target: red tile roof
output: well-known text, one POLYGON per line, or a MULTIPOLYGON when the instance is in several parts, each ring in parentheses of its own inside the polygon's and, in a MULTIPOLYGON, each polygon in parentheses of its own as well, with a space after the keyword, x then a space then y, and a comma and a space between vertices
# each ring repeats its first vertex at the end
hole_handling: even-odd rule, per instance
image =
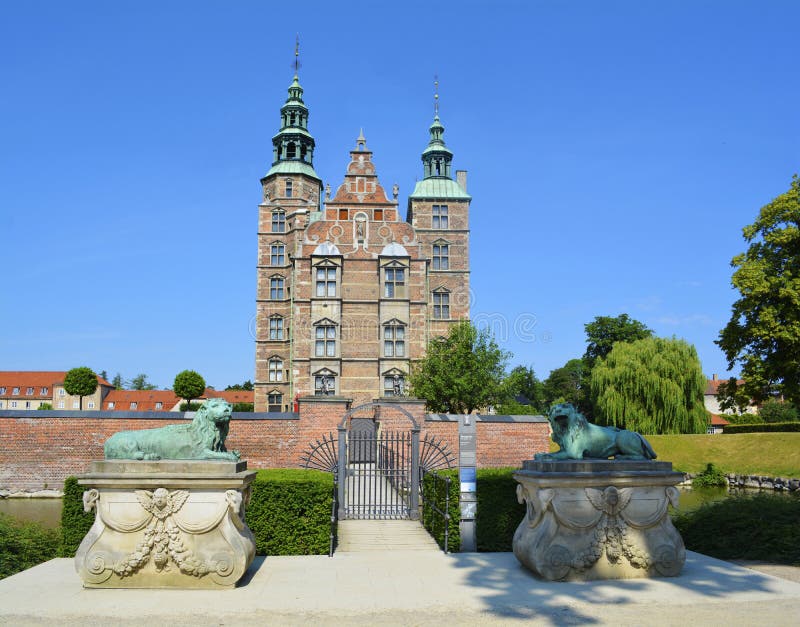
POLYGON ((254 391, 238 390, 228 390, 218 391, 208 387, 205 392, 205 398, 221 398, 233 404, 236 403, 254 403, 254 391))
MULTIPOLYGON (((717 395, 719 386, 724 383, 727 383, 728 379, 708 379, 706 387, 703 395, 717 395)), ((737 380, 737 385, 744 385, 744 380, 737 380)))
POLYGON ((711 418, 710 422, 712 426, 725 426, 731 423, 717 414, 711 414, 711 418))
POLYGON ((181 400, 170 390, 111 390, 103 401, 102 411, 171 411, 181 400), (132 403, 136 403, 135 408, 130 407, 132 403), (156 407, 157 403, 161 403, 161 407, 156 407), (113 402, 113 407, 109 405, 113 402))
MULTIPOLYGON (((67 371, 0 371, 0 388, 6 388, 6 393, 0 394, 1 398, 53 398, 53 386, 63 384, 67 371), (33 395, 25 394, 30 386, 34 389, 33 395), (12 394, 14 388, 19 388, 19 394, 12 394), (41 393, 42 388, 47 388, 48 392, 44 394, 41 393)), ((113 387, 106 380, 98 376, 98 384, 109 387, 113 387)))

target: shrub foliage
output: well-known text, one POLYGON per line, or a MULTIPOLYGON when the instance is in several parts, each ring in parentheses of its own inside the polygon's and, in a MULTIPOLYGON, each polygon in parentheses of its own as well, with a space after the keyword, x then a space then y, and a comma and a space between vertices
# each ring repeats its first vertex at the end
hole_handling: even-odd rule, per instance
POLYGON ((772 432, 800 432, 800 422, 790 422, 786 423, 774 423, 752 424, 737 424, 725 425, 723 429, 723 434, 736 434, 749 433, 772 432))
POLYGON ((525 516, 525 506, 518 503, 516 497, 516 481, 513 476, 514 468, 484 468, 477 471, 477 513, 476 526, 477 546, 479 551, 511 551, 514 532, 525 516))
POLYGON ((330 519, 333 502, 333 475, 321 471, 298 469, 259 470, 252 487, 252 494, 246 513, 246 520, 256 539, 256 552, 260 555, 297 555, 328 554, 330 534, 330 519))
POLYGON ((692 481, 693 487, 720 487, 729 485, 728 484, 727 476, 712 463, 708 463, 705 470, 698 474, 692 481))
POLYGON ((705 505, 697 510, 676 516, 674 521, 688 549, 721 559, 742 559, 761 560, 783 564, 800 565, 800 499, 762 494, 754 496, 735 497, 705 505))
POLYGON ((425 473, 423 479, 423 496, 421 500, 423 525, 440 546, 444 550, 444 530, 443 517, 432 508, 433 503, 441 511, 445 511, 447 503, 447 498, 445 478, 449 477, 451 481, 449 491, 448 552, 456 552, 460 551, 460 531, 459 527, 460 515, 459 497, 460 487, 457 468, 425 473))
POLYGON ((83 497, 84 487, 79 485, 76 477, 72 476, 65 479, 62 504, 61 531, 60 542, 58 546, 58 557, 74 557, 81 542, 88 532, 95 519, 95 511, 85 512, 83 506, 83 497))
POLYGON ((58 544, 58 531, 45 528, 41 524, 33 522, 20 522, 5 514, 0 513, 0 579, 4 578, 56 557, 56 551, 58 544))

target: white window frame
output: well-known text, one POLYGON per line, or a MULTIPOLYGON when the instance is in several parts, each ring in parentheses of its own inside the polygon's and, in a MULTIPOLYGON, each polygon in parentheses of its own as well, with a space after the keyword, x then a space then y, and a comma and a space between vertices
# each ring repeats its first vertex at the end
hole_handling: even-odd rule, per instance
POLYGON ((268 382, 283 382, 283 370, 284 366, 282 357, 274 356, 268 360, 268 382))
POLYGON ((284 340, 284 317, 277 315, 273 315, 268 320, 269 330, 269 340, 284 340))
POLYGON ((448 205, 432 205, 432 227, 430 228, 444 230, 449 229, 449 214, 448 205))

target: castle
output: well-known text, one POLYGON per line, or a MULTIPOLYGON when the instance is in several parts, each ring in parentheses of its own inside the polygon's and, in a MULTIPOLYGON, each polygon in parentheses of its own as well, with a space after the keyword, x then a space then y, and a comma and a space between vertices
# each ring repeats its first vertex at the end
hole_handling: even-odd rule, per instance
POLYGON ((273 139, 272 167, 261 180, 262 190, 258 227, 255 411, 291 411, 296 398, 306 396, 342 396, 361 404, 382 397, 408 394, 407 379, 412 361, 423 357, 429 341, 447 335, 449 326, 469 315, 469 210, 471 198, 466 191, 466 171, 451 172, 452 153, 445 144, 437 106, 427 146, 422 153, 423 175, 408 198, 405 221, 401 215, 396 185, 390 198, 379 181, 372 155, 361 132, 350 155, 343 181, 332 194, 313 168, 315 141, 308 129, 309 111, 303 100, 303 91, 296 71, 285 103, 280 110, 280 127, 273 139))

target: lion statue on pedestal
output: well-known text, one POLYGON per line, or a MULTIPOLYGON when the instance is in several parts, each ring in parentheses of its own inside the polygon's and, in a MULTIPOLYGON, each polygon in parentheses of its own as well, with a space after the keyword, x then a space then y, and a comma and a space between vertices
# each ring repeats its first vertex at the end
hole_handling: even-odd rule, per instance
POLYGON ((226 450, 224 443, 228 433, 232 408, 231 404, 221 399, 210 399, 199 408, 190 424, 169 425, 161 428, 144 430, 116 432, 106 442, 104 448, 106 459, 156 460, 164 459, 179 460, 215 460, 238 461, 241 455, 236 451, 230 452, 226 450))
POLYGON ((603 427, 590 423, 570 402, 553 405, 548 414, 548 420, 552 429, 552 440, 560 446, 560 450, 554 453, 539 453, 534 456, 536 461, 548 461, 572 459, 606 459, 611 458, 629 460, 654 460, 657 456, 649 442, 639 433, 615 427, 603 427))

